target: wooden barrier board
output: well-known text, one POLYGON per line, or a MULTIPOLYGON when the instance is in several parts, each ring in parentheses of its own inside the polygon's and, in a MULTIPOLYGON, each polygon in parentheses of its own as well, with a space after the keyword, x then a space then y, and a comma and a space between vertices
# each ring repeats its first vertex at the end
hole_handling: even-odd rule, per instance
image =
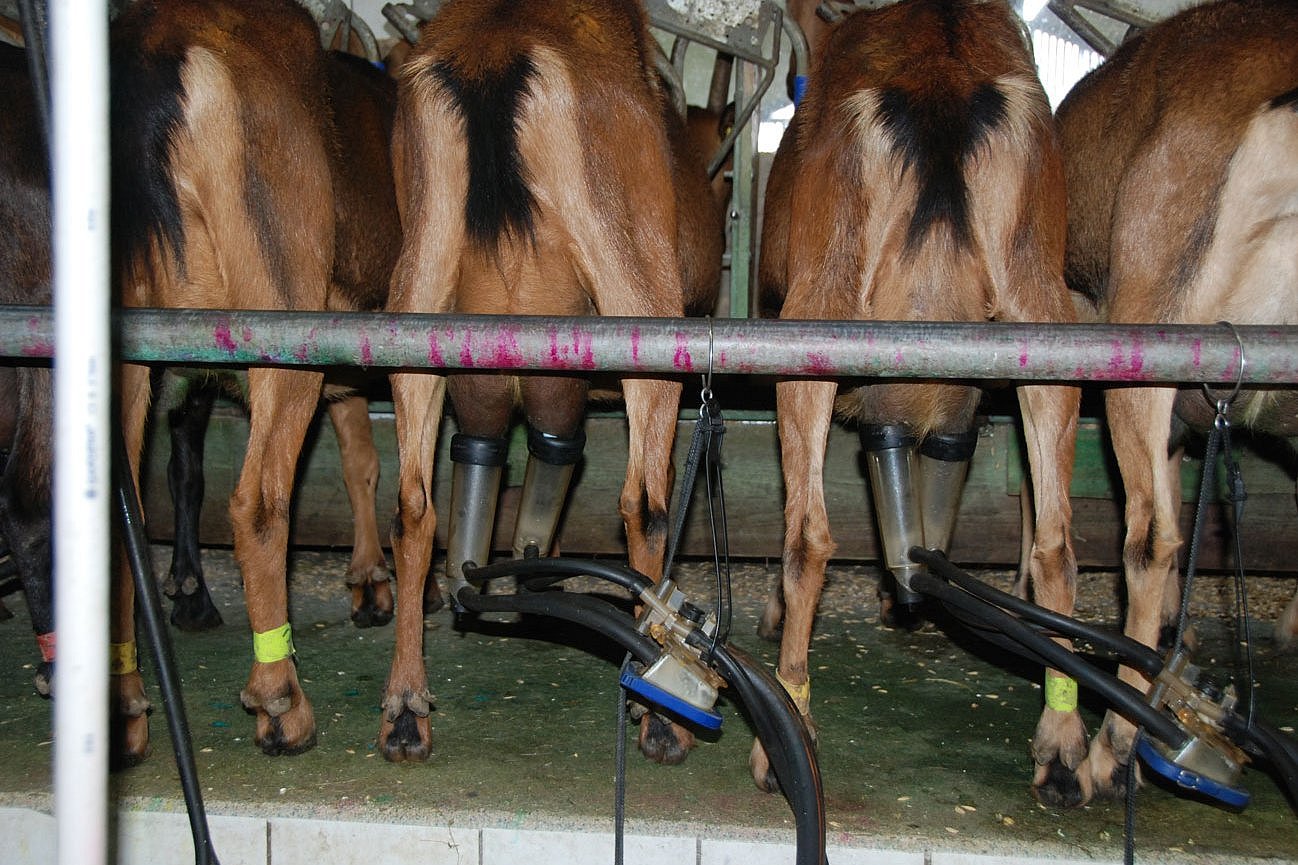
MULTIPOLYGON (((982 426, 952 545, 952 557, 961 562, 1012 566, 1018 562, 1020 545, 1020 487, 1024 471, 1017 425, 1011 418, 993 418, 982 426)), ((727 417, 723 454, 730 551, 736 557, 777 558, 781 555, 783 498, 775 422, 770 412, 738 412, 727 417)), ((565 554, 621 555, 625 549, 617 502, 625 465, 627 444, 624 417, 610 413, 594 415, 587 422, 588 445, 561 528, 559 546, 565 554)), ((1072 490, 1076 554, 1082 567, 1116 567, 1120 561, 1122 536, 1118 475, 1100 422, 1082 421, 1072 490)), ((1246 563, 1251 571, 1291 570, 1298 547, 1295 536, 1294 480, 1278 458, 1241 448, 1240 459, 1248 493, 1243 532, 1246 563)), ((351 545, 350 510, 341 477, 337 447, 330 424, 317 421, 307 441, 295 503, 292 542, 304 546, 341 547, 351 545)), ((855 431, 835 425, 831 431, 826 460, 825 487, 837 559, 876 560, 878 551, 874 522, 855 431)), ((206 499, 200 523, 203 544, 230 544, 227 501, 238 473, 247 432, 246 418, 235 408, 218 406, 209 428, 206 452, 206 499)), ((168 541, 173 531, 164 469, 170 452, 164 423, 153 424, 144 494, 151 537, 168 541)), ((385 527, 395 506, 396 446, 390 407, 377 404, 372 416, 381 465, 379 496, 380 525, 385 527)), ((1226 505, 1212 507, 1201 554, 1204 568, 1232 567, 1226 505)), ((710 555, 706 501, 697 490, 681 552, 687 555, 710 555)), ((445 514, 449 503, 449 441, 455 425, 450 419, 443 425, 436 476, 436 507, 445 514)), ((1183 463, 1183 527, 1189 533, 1202 462, 1188 457, 1183 463)), ((527 454, 522 426, 514 428, 506 487, 521 484, 527 454)), ((503 490, 496 539, 497 550, 509 549, 515 497, 503 490)), ((685 412, 678 428, 675 457, 680 478, 693 428, 692 414, 685 412)))

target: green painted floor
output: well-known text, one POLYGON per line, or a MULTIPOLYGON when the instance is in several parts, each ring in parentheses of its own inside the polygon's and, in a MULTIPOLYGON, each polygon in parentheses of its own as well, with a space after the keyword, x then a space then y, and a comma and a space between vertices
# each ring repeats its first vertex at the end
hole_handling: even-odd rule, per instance
MULTIPOLYGON (((428 619, 426 653, 435 700, 433 756, 423 765, 388 766, 374 751, 380 697, 390 655, 392 628, 358 630, 351 625, 341 579, 347 558, 339 552, 298 551, 293 560, 292 611, 302 678, 315 707, 320 743, 301 757, 266 758, 250 743, 251 721, 237 701, 251 655, 238 582, 228 550, 208 550, 206 571, 227 624, 210 634, 174 635, 208 808, 217 813, 260 806, 306 815, 417 822, 466 811, 611 820, 616 666, 621 651, 551 623, 484 624, 472 632, 457 632, 447 611, 428 619)), ((1107 802, 1064 813, 1042 808, 1029 795, 1027 745, 1040 708, 1039 671, 981 648, 967 636, 930 626, 911 634, 878 625, 873 568, 843 565, 832 569, 813 644, 813 708, 820 727, 820 755, 832 838, 843 844, 936 844, 959 850, 1034 849, 1049 855, 1120 860, 1123 829, 1122 806, 1107 802)), ((734 706, 723 704, 724 729, 677 767, 651 766, 632 752, 628 774, 628 814, 638 820, 760 829, 793 825, 785 802, 755 790, 746 767, 752 732, 734 706)), ((1255 803, 1236 814, 1147 785, 1137 800, 1136 850, 1174 859, 1196 853, 1203 862, 1250 856, 1298 861, 1298 820, 1269 776, 1253 768, 1245 777, 1255 803)), ((21 599, 5 600, 17 617, 0 624, 0 803, 42 801, 50 786, 50 703, 35 696, 31 683, 33 650, 21 599)), ((1261 716, 1291 731, 1298 722, 1298 655, 1276 655, 1267 636, 1256 638, 1261 716)), ((113 795, 126 804, 176 801, 180 794, 162 717, 151 721, 155 754, 146 764, 113 776, 113 795)), ((775 650, 753 634, 762 599, 779 572, 775 564, 747 563, 735 568, 735 642, 773 663, 775 650)), ((1206 666, 1225 664, 1231 591, 1223 579, 1203 579, 1195 598, 1206 666)), ((1099 622, 1115 618, 1113 574, 1083 574, 1078 613, 1099 622)), ((1294 590, 1293 578, 1268 578, 1249 583, 1260 635, 1294 590)), ((691 563, 682 582, 695 600, 708 602, 707 568, 691 563)), ((1008 573, 984 575, 1007 587, 1008 573)), ((162 565, 169 547, 154 548, 162 565)))

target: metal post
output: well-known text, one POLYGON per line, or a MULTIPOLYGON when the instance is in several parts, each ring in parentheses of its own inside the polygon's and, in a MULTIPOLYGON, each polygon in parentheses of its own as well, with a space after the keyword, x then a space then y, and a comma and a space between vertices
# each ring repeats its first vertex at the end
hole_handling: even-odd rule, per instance
POLYGON ((110 408, 108 141, 107 13, 104 0, 53 0, 49 14, 51 59, 55 338, 55 452, 61 455, 54 465, 56 622, 58 636, 58 688, 61 698, 55 701, 54 802, 58 865, 99 865, 107 860, 108 695, 109 517, 110 496, 108 419, 110 408))

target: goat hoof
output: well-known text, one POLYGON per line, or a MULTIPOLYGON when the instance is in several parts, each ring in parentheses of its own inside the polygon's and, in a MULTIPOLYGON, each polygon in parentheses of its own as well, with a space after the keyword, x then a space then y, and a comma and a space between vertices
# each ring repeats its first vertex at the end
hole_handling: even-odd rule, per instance
POLYGON ((295 756, 311 749, 316 745, 316 739, 314 728, 304 736, 294 736, 285 730, 285 716, 267 716, 265 726, 258 720, 258 732, 256 743, 266 756, 295 756))
POLYGON ((423 612, 425 616, 431 615, 439 612, 446 607, 446 601, 440 590, 427 592, 426 591, 423 603, 423 612))
POLYGON ((37 666, 34 678, 34 685, 36 690, 41 697, 49 698, 53 695, 54 681, 54 662, 50 661, 43 661, 37 666))
POLYGON ((893 603, 881 606, 880 616, 882 624, 887 627, 912 633, 922 627, 926 620, 920 605, 902 605, 893 603))
POLYGON ((762 792, 774 794, 781 792, 780 786, 760 739, 754 739, 750 755, 750 770, 755 784, 762 792))
POLYGON ((639 740, 639 747, 645 757, 654 762, 664 765, 677 765, 684 761, 695 744, 693 734, 685 728, 654 712, 648 712, 642 717, 639 740))
POLYGON ((1118 762, 1106 776, 1102 774, 1093 782, 1093 798, 1121 801, 1125 798, 1127 791, 1129 766, 1118 762))
POLYGON ((1068 768, 1057 758, 1038 768, 1038 776, 1033 786, 1033 796, 1044 806, 1054 808, 1072 808, 1085 804, 1086 799, 1079 779, 1076 773, 1068 768))
POLYGON ((357 628, 380 627, 389 623, 393 617, 392 594, 387 580, 380 581, 370 581, 352 585, 353 603, 351 619, 357 628))
POLYGON ((170 619, 171 623, 182 632, 192 633, 212 630, 223 625, 223 619, 204 586, 203 589, 190 594, 179 592, 171 596, 174 603, 170 619))
POLYGON ((401 711, 392 722, 384 720, 379 739, 379 745, 385 759, 394 763, 407 762, 423 762, 428 758, 431 747, 431 728, 427 715, 421 716, 407 708, 401 711))
POLYGON ((152 754, 149 742, 148 711, 135 715, 117 715, 113 718, 110 727, 111 747, 109 753, 110 768, 115 771, 131 768, 144 762, 152 754))
POLYGON ((764 617, 759 622, 756 631, 759 638, 765 641, 778 644, 782 640, 783 626, 783 621, 778 621, 769 624, 764 617))

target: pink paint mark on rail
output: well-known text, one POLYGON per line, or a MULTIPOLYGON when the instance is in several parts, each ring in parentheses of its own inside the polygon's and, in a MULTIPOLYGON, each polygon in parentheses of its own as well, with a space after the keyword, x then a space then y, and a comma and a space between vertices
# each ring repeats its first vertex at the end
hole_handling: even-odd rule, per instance
POLYGON ((371 343, 368 336, 362 334, 360 347, 361 363, 365 366, 369 366, 373 365, 373 352, 371 343))
POLYGON ((427 355, 428 365, 433 368, 444 368, 446 365, 441 349, 440 343, 436 331, 429 331, 428 336, 428 348, 427 355))
POLYGON ((465 368, 472 368, 475 366, 472 348, 472 332, 466 330, 460 352, 460 365, 465 368))
POLYGON ((1130 367, 1129 371, 1133 376, 1137 376, 1143 371, 1143 347, 1138 341, 1133 343, 1130 367))
POLYGON ((639 355, 641 335, 639 327, 633 327, 631 333, 631 339, 632 361, 634 366, 639 367, 639 355))
POLYGON ((562 368, 561 353, 557 328, 551 327, 547 333, 549 343, 548 346, 548 366, 555 369, 562 368))
POLYGON ((249 327, 245 326, 242 331, 242 336, 243 342, 248 343, 252 341, 254 336, 253 332, 249 327))
POLYGON ((816 375, 833 375, 835 368, 827 354, 820 352, 809 352, 806 357, 806 367, 809 374, 816 375))
POLYGON ((293 354, 294 358, 300 363, 304 363, 308 361, 310 354, 309 344, 304 342, 295 347, 293 354))
POLYGON ((685 334, 677 331, 676 338, 676 348, 673 362, 676 369, 685 372, 693 372, 692 356, 689 351, 685 334))
MULTIPOLYGON (((557 328, 552 328, 547 331, 548 341, 545 360, 545 368, 553 370, 566 370, 575 369, 594 370, 596 366, 593 344, 593 333, 574 326, 566 337, 560 335, 557 328)), ((518 360, 512 366, 521 366, 524 361, 521 350, 515 346, 518 360)))
POLYGON ((1133 340, 1129 353, 1123 352, 1123 343, 1115 341, 1112 346, 1112 352, 1107 367, 1108 376, 1111 380, 1126 381, 1144 380, 1143 369, 1143 349, 1141 343, 1137 340, 1133 340))
POLYGON ((1201 365, 1202 342, 1200 339, 1196 339, 1191 342, 1192 364, 1197 370, 1201 365))
POLYGON ((216 326, 213 333, 214 340, 217 347, 221 350, 232 354, 236 352, 238 347, 232 336, 229 326, 224 324, 216 326))
MULTIPOLYGON (((22 348, 23 356, 38 358, 47 357, 54 357, 55 347, 54 343, 49 340, 34 339, 22 348)), ((39 319, 29 318, 27 324, 28 334, 38 334, 41 330, 41 323, 39 319)))
POLYGON ((518 327, 503 327, 498 337, 493 363, 494 367, 500 369, 511 369, 521 367, 524 363, 524 358, 517 339, 518 327))

